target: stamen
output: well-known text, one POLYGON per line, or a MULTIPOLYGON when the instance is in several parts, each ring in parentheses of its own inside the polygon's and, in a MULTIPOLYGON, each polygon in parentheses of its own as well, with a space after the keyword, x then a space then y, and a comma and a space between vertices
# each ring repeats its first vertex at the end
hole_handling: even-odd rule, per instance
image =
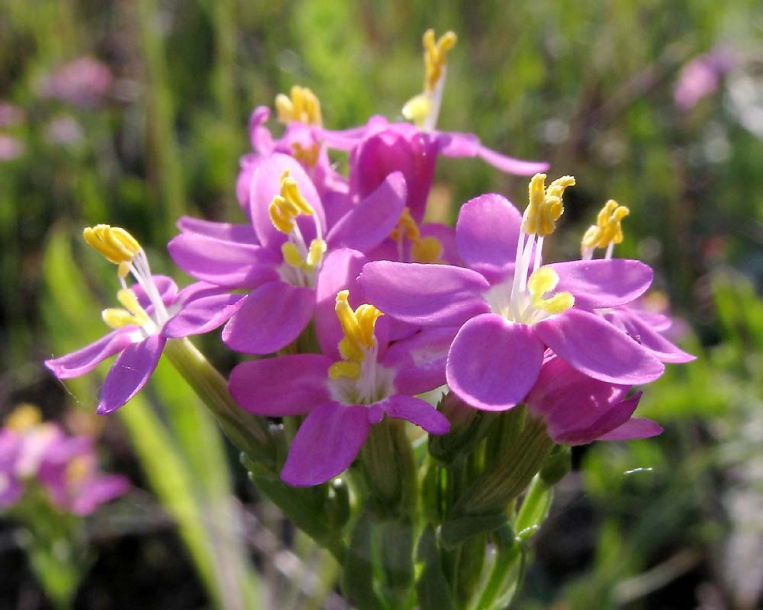
POLYGON ((540 267, 533 272, 529 277, 527 286, 532 298, 532 305, 537 309, 541 309, 551 314, 557 314, 567 310, 574 305, 574 296, 568 292, 560 292, 548 298, 544 298, 545 294, 551 291, 557 286, 559 279, 558 273, 547 267, 540 267))
POLYGON ((370 304, 362 304, 354 311, 348 302, 349 290, 344 290, 337 293, 335 309, 344 333, 338 347, 344 361, 336 363, 331 369, 330 374, 334 380, 340 377, 358 378, 362 371, 362 365, 368 351, 376 346, 376 339, 374 333, 376 321, 383 313, 370 304))
POLYGON ((280 195, 276 195, 273 199, 269 207, 270 218, 277 230, 288 235, 294 230, 295 226, 294 220, 300 213, 306 215, 312 215, 314 211, 311 205, 305 200, 300 191, 296 180, 289 176, 289 169, 283 171, 281 178, 280 187, 280 195))
POLYGON ((299 122, 320 127, 322 124, 322 119, 320 103, 318 99, 310 89, 297 86, 292 86, 289 97, 284 94, 278 94, 275 100, 275 105, 278 121, 284 124, 292 122, 299 122))
POLYGON ((523 216, 522 228, 524 232, 542 237, 551 233, 555 230, 557 221, 564 211, 562 198, 565 188, 575 185, 575 179, 570 176, 564 176, 552 182, 548 188, 545 187, 546 174, 536 174, 531 180, 529 190, 529 204, 523 216))
POLYGON ((441 263, 444 250, 442 243, 436 238, 432 236, 428 236, 415 242, 411 249, 411 256, 415 262, 424 263, 441 263))
POLYGON ((316 143, 304 148, 300 142, 292 142, 293 156, 297 161, 310 168, 313 168, 317 165, 320 153, 320 148, 316 143))
POLYGON ((409 208, 405 206, 397 225, 390 234, 391 238, 396 241, 406 238, 415 241, 419 239, 420 233, 419 228, 412 216, 409 208))
POLYGON ((581 250, 584 259, 590 259, 595 248, 604 248, 611 249, 614 244, 620 244, 623 240, 623 234, 621 225, 621 221, 629 214, 629 209, 624 206, 620 206, 615 200, 609 200, 598 214, 597 219, 597 224, 592 226, 585 232, 581 244, 581 250))
POLYGON ((448 31, 435 42, 435 36, 433 28, 425 32, 423 39, 423 44, 425 51, 425 78, 424 91, 431 94, 440 80, 444 69, 447 63, 447 52, 454 47, 457 41, 457 37, 454 32, 448 31))
POLYGON ((444 250, 442 243, 434 236, 421 237, 420 229, 410 212, 410 209, 406 206, 403 211, 397 225, 390 233, 390 237, 398 243, 398 254, 401 261, 404 256, 403 241, 407 239, 411 242, 410 256, 413 262, 428 263, 441 263, 444 250))
POLYGON ((117 294, 118 301, 123 305, 123 308, 108 308, 102 311, 102 319, 108 326, 114 329, 123 328, 130 325, 143 326, 151 320, 147 313, 142 307, 138 301, 137 297, 133 291, 129 289, 121 289, 117 294))
POLYGON ((436 41, 434 31, 430 29, 425 32, 423 39, 425 72, 423 93, 415 96, 406 103, 402 110, 403 116, 420 128, 426 130, 431 130, 435 128, 439 112, 447 65, 447 53, 455 44, 457 40, 455 33, 449 31, 436 41))
POLYGON ((92 247, 106 258, 109 262, 120 265, 120 277, 124 277, 128 274, 122 272, 126 263, 132 262, 133 258, 142 251, 140 244, 130 233, 119 227, 114 227, 104 224, 100 224, 93 227, 84 228, 83 234, 85 241, 92 247))

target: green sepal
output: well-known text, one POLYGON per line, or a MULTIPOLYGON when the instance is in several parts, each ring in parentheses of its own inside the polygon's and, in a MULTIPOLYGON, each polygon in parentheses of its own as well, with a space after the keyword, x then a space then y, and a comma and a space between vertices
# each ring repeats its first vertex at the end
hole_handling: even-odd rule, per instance
POLYGON ((563 445, 556 445, 548 456, 540 471, 540 476, 547 485, 552 487, 564 478, 572 470, 571 455, 571 450, 569 446, 563 445))
POLYGON ((540 527, 547 517, 553 498, 553 488, 547 484, 539 473, 533 480, 522 502, 515 524, 518 540, 523 542, 529 539, 540 527))
POLYGON ((420 610, 455 610, 455 604, 450 592, 450 586, 443 571, 437 546, 434 528, 431 524, 426 527, 419 540, 417 552, 417 562, 423 566, 416 585, 420 610))
POLYGON ((365 509, 360 515, 353 528, 350 543, 343 566, 342 587, 343 593, 351 604, 361 610, 379 610, 384 607, 374 590, 374 571, 372 555, 372 541, 373 525, 369 512, 365 509))
POLYGON ((429 435, 428 448, 430 455, 443 465, 457 465, 463 462, 476 448, 495 424, 497 416, 493 413, 476 409, 467 405, 454 394, 450 393, 443 397, 437 408, 448 417, 451 425, 448 433, 443 435, 429 435))
POLYGON ((445 548, 453 548, 474 535, 490 532, 507 524, 508 518, 505 513, 498 513, 486 515, 474 515, 459 517, 447 520, 443 525, 440 532, 440 540, 445 548))
POLYGON ((414 545, 414 526, 408 517, 394 520, 387 520, 374 524, 373 540, 378 551, 377 557, 382 569, 381 592, 384 599, 391 603, 391 607, 396 608, 405 607, 411 592, 411 585, 414 579, 413 549, 414 545))

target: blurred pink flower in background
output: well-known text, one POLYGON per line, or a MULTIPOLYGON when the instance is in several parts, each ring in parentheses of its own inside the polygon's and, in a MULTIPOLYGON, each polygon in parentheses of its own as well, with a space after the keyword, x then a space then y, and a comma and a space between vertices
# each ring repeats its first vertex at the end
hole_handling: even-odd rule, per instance
POLYGON ((43 78, 37 86, 40 97, 56 99, 81 108, 92 108, 100 105, 111 88, 114 79, 110 69, 103 63, 91 57, 82 57, 61 66, 43 78))
POLYGON ((23 144, 15 138, 0 133, 0 162, 14 160, 23 154, 24 148, 23 144))
POLYGON ((75 146, 84 141, 85 134, 82 125, 73 117, 69 115, 63 115, 54 118, 46 125, 45 132, 45 137, 48 142, 52 144, 66 146, 75 146))
POLYGON ((19 107, 9 103, 0 101, 0 127, 5 127, 17 124, 23 121, 24 117, 24 111, 19 107))
POLYGON ((703 99, 717 90, 720 84, 720 79, 732 66, 734 62, 733 53, 727 48, 718 48, 710 52, 696 56, 684 65, 681 70, 674 89, 674 102, 681 110, 688 111, 703 99))

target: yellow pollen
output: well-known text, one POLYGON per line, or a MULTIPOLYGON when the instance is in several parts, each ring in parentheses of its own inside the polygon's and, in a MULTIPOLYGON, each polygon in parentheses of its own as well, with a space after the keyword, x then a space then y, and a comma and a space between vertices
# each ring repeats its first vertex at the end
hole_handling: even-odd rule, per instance
POLYGON ((582 240, 582 246, 584 250, 592 250, 596 248, 605 248, 612 244, 620 244, 623 240, 623 234, 621 225, 621 221, 629 214, 629 209, 624 206, 620 206, 615 200, 609 200, 598 214, 597 219, 597 224, 591 227, 586 231, 582 240))
POLYGON ((419 94, 410 99, 403 107, 401 112, 405 119, 411 121, 416 125, 421 127, 431 112, 432 104, 430 97, 425 94, 419 94))
POLYGON ((293 154, 294 158, 301 163, 310 168, 314 168, 317 164, 320 153, 320 148, 317 144, 313 144, 307 147, 303 147, 299 142, 295 142, 292 144, 293 154))
POLYGON ((414 261, 421 263, 438 263, 442 262, 443 248, 442 243, 436 238, 432 236, 427 236, 415 242, 411 249, 411 254, 414 261))
POLYGON ((293 231, 295 218, 301 214, 308 215, 312 215, 314 211, 311 205, 305 200, 300 191, 296 180, 289 176, 289 170, 287 169, 282 173, 280 184, 280 194, 274 197, 269 207, 269 215, 276 229, 285 234, 289 234, 293 231))
POLYGON ((425 77, 424 90, 427 94, 433 92, 435 87, 442 76, 442 72, 447 63, 447 52, 454 47, 457 41, 457 37, 455 33, 451 31, 447 32, 436 41, 433 29, 428 29, 423 36, 423 43, 425 55, 424 59, 425 63, 425 77))
POLYGON ((117 298, 124 308, 108 308, 102 311, 102 319, 108 326, 114 329, 124 328, 131 325, 142 326, 151 320, 144 309, 140 305, 134 292, 129 289, 121 289, 117 294, 117 298))
POLYGON ((335 379, 342 377, 347 377, 355 379, 360 375, 360 364, 365 360, 366 350, 375 346, 376 342, 374 332, 376 320, 384 314, 372 305, 368 304, 362 304, 354 311, 348 302, 349 290, 344 290, 337 293, 335 310, 345 335, 338 345, 343 361, 334 364, 329 374, 335 379))
POLYGON ((65 477, 68 484, 75 485, 79 482, 85 479, 90 472, 91 468, 90 469, 91 462, 87 455, 78 455, 71 459, 66 466, 65 477))
POLYGON ((27 403, 22 403, 16 407, 12 413, 5 419, 4 425, 8 428, 21 433, 33 428, 41 423, 42 417, 40 410, 34 405, 27 403))
POLYGON ((327 248, 327 244, 324 240, 316 238, 312 240, 307 255, 303 258, 297 246, 291 242, 285 242, 281 247, 284 260, 287 264, 303 271, 308 272, 315 270, 320 264, 327 248))
POLYGON ((410 209, 406 206, 403 211, 397 225, 390 234, 391 238, 396 241, 402 239, 407 238, 413 241, 417 241, 421 235, 418 227, 410 212, 410 209))
POLYGON ((124 277, 122 273, 124 268, 142 249, 138 241, 127 231, 119 227, 113 227, 103 224, 85 228, 83 234, 85 241, 109 261, 120 266, 120 277, 124 277))
POLYGON ((322 126, 322 119, 320 102, 310 89, 297 86, 293 86, 290 92, 290 96, 283 94, 278 94, 275 100, 275 105, 278 121, 284 124, 295 122, 300 122, 307 125, 322 126))
POLYGON ((556 223, 564 211, 562 198, 565 188, 575 185, 575 179, 570 176, 565 176, 553 181, 549 187, 545 187, 546 174, 538 174, 532 177, 529 188, 529 204, 523 219, 522 230, 529 234, 535 234, 542 237, 552 233, 556 227, 556 223))
POLYGON ((574 296, 568 292, 560 292, 548 298, 544 298, 545 294, 551 291, 557 286, 559 279, 558 274, 550 268, 544 267, 540 267, 533 272, 529 277, 527 285, 532 297, 532 304, 537 309, 541 309, 551 314, 557 314, 567 310, 574 305, 574 296))

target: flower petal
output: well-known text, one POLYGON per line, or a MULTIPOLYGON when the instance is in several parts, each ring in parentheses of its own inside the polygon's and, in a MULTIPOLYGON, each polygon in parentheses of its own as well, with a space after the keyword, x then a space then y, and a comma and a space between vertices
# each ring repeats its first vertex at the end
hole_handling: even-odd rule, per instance
POLYGON ((175 338, 206 333, 217 328, 229 320, 243 303, 245 295, 241 294, 226 293, 212 294, 191 300, 183 305, 179 313, 169 320, 162 329, 163 336, 175 338))
POLYGON ((46 360, 45 365, 60 379, 69 379, 83 375, 93 370, 104 360, 115 354, 124 350, 132 344, 133 340, 129 335, 137 329, 131 326, 113 331, 95 342, 67 355, 58 358, 46 360))
POLYGON ((525 161, 506 156, 496 152, 482 145, 476 135, 470 133, 450 132, 438 132, 439 153, 447 157, 472 157, 477 156, 499 170, 516 175, 525 175, 530 176, 536 173, 545 171, 550 166, 545 162, 537 162, 525 161))
POLYGON ((632 301, 644 293, 651 284, 653 277, 652 269, 641 261, 624 259, 596 259, 598 260, 561 262, 546 265, 558 274, 559 282, 556 287, 556 292, 567 291, 574 295, 576 308, 590 309, 619 306, 632 301))
POLYGON ((127 403, 147 382, 154 370, 160 358, 166 339, 158 335, 152 335, 143 341, 132 345, 126 349, 122 353, 115 361, 105 379, 97 412, 102 415, 108 414, 127 403))
POLYGON ((231 349, 250 354, 268 354, 281 349, 296 339, 309 323, 314 309, 314 291, 308 288, 299 288, 280 281, 267 282, 253 291, 244 299, 239 309, 227 323, 222 334, 223 340, 231 349))
POLYGON ((365 406, 344 406, 336 402, 329 402, 321 405, 311 412, 302 424, 292 442, 287 459, 280 476, 287 484, 299 487, 316 485, 327 481, 345 471, 354 460, 366 439, 371 426, 365 406))
POLYGON ((378 245, 385 239, 396 226, 400 219, 406 199, 406 184, 401 172, 394 172, 385 178, 383 182, 376 189, 336 223, 327 238, 330 248, 346 247, 365 252, 378 245))
POLYGON ((466 202, 461 208, 456 227, 456 236, 459 254, 467 266, 472 267, 485 264, 497 267, 501 267, 516 260, 518 239, 522 217, 519 211, 505 198, 496 194, 485 194, 466 202))
POLYGON ((663 430, 661 426, 652 420, 645 418, 632 418, 619 427, 606 434, 600 436, 598 440, 609 441, 616 441, 640 439, 652 437, 661 434, 663 430))
POLYGON ((208 237, 228 242, 233 242, 252 245, 257 245, 257 239, 254 231, 250 224, 237 224, 212 221, 192 217, 184 216, 178 220, 177 225, 182 234, 194 234, 208 237))
POLYGON ((394 381, 395 389, 402 394, 414 395, 429 391, 445 384, 445 365, 450 346, 458 330, 457 326, 425 329, 409 338, 398 341, 390 347, 383 361, 384 366, 397 370, 394 381))
POLYGON ((229 380, 229 390, 234 399, 246 410, 259 415, 270 416, 287 416, 304 414, 330 399, 327 381, 331 360, 323 355, 315 354, 296 354, 241 363, 232 369, 229 380))
POLYGON ((375 261, 365 265, 358 280, 370 301, 384 313, 404 321, 419 324, 441 326, 459 326, 472 317, 489 311, 489 307, 480 295, 490 287, 486 279, 479 274, 471 270, 448 265, 440 265, 375 261))
POLYGON ((642 319, 642 312, 632 310, 626 306, 619 309, 612 310, 604 314, 604 318, 620 328, 638 343, 655 354, 657 358, 663 362, 676 363, 684 363, 694 361, 696 357, 683 351, 647 323, 650 318, 642 319))
POLYGON ((457 395, 473 407, 484 410, 499 411, 509 409, 523 400, 536 381, 543 361, 544 346, 535 336, 531 327, 512 323, 495 314, 484 314, 469 320, 458 332, 451 347, 446 369, 448 384, 457 395))
POLYGON ((231 288, 253 288, 263 283, 278 278, 276 267, 281 261, 274 252, 261 246, 231 241, 224 241, 216 238, 194 233, 178 235, 169 242, 168 249, 171 256, 177 265, 194 278, 220 286, 231 288))
POLYGON ((420 427, 431 434, 444 434, 448 432, 450 424, 447 418, 429 403, 414 397, 401 394, 397 394, 389 397, 384 403, 385 411, 389 417, 406 420, 420 427))
POLYGON ((639 345, 624 333, 595 314, 577 309, 570 309, 563 313, 535 324, 536 334, 562 359, 575 369, 593 378, 618 384, 631 385, 650 382, 659 377, 664 371, 664 365, 650 352, 639 345))

